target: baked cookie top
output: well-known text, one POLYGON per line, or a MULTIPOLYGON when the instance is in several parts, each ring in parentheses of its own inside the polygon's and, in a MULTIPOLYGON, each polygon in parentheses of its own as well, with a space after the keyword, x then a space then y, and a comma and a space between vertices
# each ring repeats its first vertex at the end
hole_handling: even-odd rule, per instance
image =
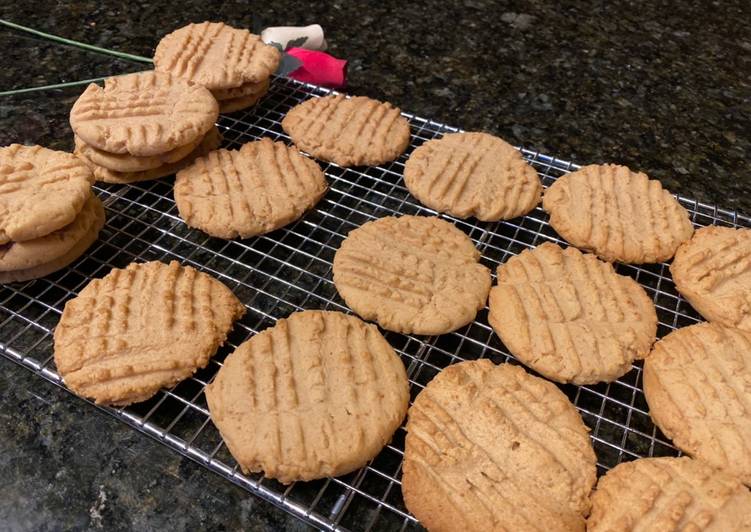
POLYGON ((74 104, 70 114, 71 127, 81 140, 92 147, 109 153, 148 156, 163 154, 201 138, 214 124, 218 116, 218 104, 208 89, 163 72, 147 71, 105 79, 104 87, 91 83, 74 104))
POLYGON ((544 192, 543 207, 550 215, 550 225, 573 246, 592 251, 605 260, 636 264, 661 262, 671 258, 680 244, 691 237, 693 229, 687 212, 667 190, 663 189, 659 181, 649 179, 646 174, 632 171, 624 166, 607 164, 586 166, 574 172, 561 176, 544 192))
POLYGON ((727 326, 751 331, 751 230, 716 226, 699 228, 690 240, 679 246, 670 268, 671 273, 677 289, 705 319, 727 326))
POLYGON ((228 448, 245 473, 263 471, 265 476, 284 483, 341 475, 362 467, 380 451, 400 425, 408 408, 409 392, 406 371, 400 359, 375 326, 339 312, 323 311, 304 311, 294 313, 240 345, 236 351, 228 356, 213 382, 207 387, 206 395, 212 420, 219 430, 228 448))
POLYGON ((77 296, 66 303, 62 316, 54 334, 54 357, 57 368, 66 385, 77 394, 104 404, 125 405, 149 399, 162 387, 172 385, 192 375, 196 370, 205 366, 226 338, 235 320, 244 314, 245 307, 224 284, 206 274, 173 261, 168 264, 155 261, 143 263, 132 263, 124 269, 112 269, 104 278, 92 280, 77 296))
POLYGON ((450 223, 435 217, 405 215, 400 217, 386 217, 366 223, 350 232, 335 254, 333 264, 333 277, 336 288, 349 307, 364 319, 376 321, 382 328, 398 332, 429 335, 448 333, 474 321, 477 311, 484 307, 491 284, 490 270, 479 263, 480 254, 469 237, 450 223))
POLYGON ((657 342, 644 364, 643 383, 650 414, 655 423, 682 451, 740 478, 746 485, 751 485, 751 333, 710 323, 701 323, 676 330, 657 342))
POLYGON ((340 94, 308 99, 291 109, 283 119, 282 126, 297 147, 319 159, 335 163, 340 166, 377 165, 394 160, 404 152, 409 144, 410 130, 408 121, 400 115, 400 110, 389 103, 381 102, 365 97, 354 97, 348 98, 340 94))
POLYGON ((189 166, 178 172, 175 183, 174 194, 180 215, 189 226, 198 228, 213 236, 223 238, 249 237, 269 232, 296 220, 317 203, 327 190, 327 182, 318 164, 282 142, 275 142, 268 138, 246 143, 237 150, 219 149, 197 159, 189 166))
POLYGON ((482 221, 494 221, 513 218, 528 213, 540 202, 542 187, 538 174, 524 159, 519 151, 503 140, 486 133, 473 132, 469 133, 452 133, 423 144, 410 155, 404 170, 404 180, 408 189, 420 202, 433 209, 461 218, 475 217, 482 221))
POLYGON ((619 464, 600 479, 592 496, 592 512, 587 522, 587 532, 626 532, 636 530, 686 531, 691 530, 713 532, 751 530, 751 492, 736 479, 712 468, 703 462, 686 457, 661 457, 657 458, 645 458, 619 464))
POLYGON ((588 384, 604 381, 613 381, 630 370, 634 360, 642 359, 649 353, 657 332, 657 316, 653 302, 642 287, 630 277, 618 275, 611 264, 571 247, 564 249, 552 243, 545 243, 533 249, 528 249, 499 266, 497 273, 498 284, 491 290, 489 300, 489 322, 513 355, 520 361, 551 380, 563 383, 588 384))
POLYGON ((38 146, 12 145, 0 148, 0 244, 24 241, 39 238, 70 224, 76 217, 91 194, 92 174, 88 167, 72 154, 48 149, 38 146))
POLYGON ((44 236, 35 239, 19 242, 11 242, 0 246, 0 272, 5 272, 32 268, 61 257, 67 253, 88 233, 95 227, 101 227, 105 216, 101 200, 92 193, 81 210, 73 221, 66 226, 44 236))
POLYGON ((453 364, 440 372, 418 395, 409 411, 403 468, 402 489, 407 508, 430 530, 500 530, 583 531, 590 505, 588 497, 596 479, 596 460, 587 429, 575 408, 554 384, 527 373, 520 367, 507 364, 495 365, 487 359, 453 364))
POLYGON ((212 90, 221 90, 235 88, 247 83, 259 83, 268 79, 276 70, 282 55, 278 49, 263 42, 260 37, 245 29, 234 28, 221 22, 205 22, 190 24, 174 31, 162 38, 155 49, 154 64, 155 70, 169 73, 202 85, 212 90))

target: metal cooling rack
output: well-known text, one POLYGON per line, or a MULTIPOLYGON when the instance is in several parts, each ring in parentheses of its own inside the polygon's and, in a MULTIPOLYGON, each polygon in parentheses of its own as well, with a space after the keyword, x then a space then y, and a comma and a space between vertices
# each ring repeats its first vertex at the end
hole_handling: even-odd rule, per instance
MULTIPOLYGON (((52 356, 52 333, 66 301, 74 296, 92 279, 134 261, 175 259, 212 274, 227 284, 248 307, 247 315, 237 323, 227 343, 203 371, 146 402, 126 408, 102 408, 110 414, 253 493, 320 528, 331 530, 394 530, 419 529, 419 524, 407 511, 401 498, 400 481, 405 431, 400 427, 390 444, 366 467, 347 476, 285 486, 257 475, 243 476, 210 420, 203 391, 229 353, 242 341, 298 309, 333 309, 349 312, 331 282, 331 263, 336 249, 350 230, 371 219, 394 214, 437 214, 414 201, 400 178, 408 155, 420 143, 457 129, 407 114, 412 126, 412 141, 408 152, 390 165, 345 170, 331 163, 323 167, 332 187, 318 206, 296 223, 267 235, 242 241, 219 240, 187 227, 178 217, 170 178, 126 186, 96 186, 107 210, 107 223, 94 246, 72 266, 40 280, 0 287, 0 349, 3 355, 62 387, 52 356)), ((641 456, 678 455, 677 449, 652 425, 641 386, 641 363, 615 383, 592 386, 562 386, 590 428, 600 474, 620 462, 641 456)), ((440 369, 459 360, 489 358, 498 363, 512 359, 487 323, 487 310, 482 310, 474 323, 456 332, 436 337, 407 336, 386 332, 386 338, 401 356, 410 377, 412 399, 440 369)), ((255 109, 219 118, 225 147, 233 147, 262 136, 288 140, 279 123, 289 109, 307 98, 328 93, 322 89, 285 79, 276 79, 269 93, 255 109)), ((493 270, 511 256, 545 241, 562 242, 547 223, 547 216, 538 208, 524 218, 494 223, 474 223, 445 216, 469 235, 483 254, 482 262, 493 270)), ((655 301, 660 322, 658 336, 700 319, 676 291, 665 264, 644 266, 617 266, 619 272, 638 279, 655 301)), ((723 209, 679 197, 697 225, 716 224, 751 227, 751 219, 723 209)), ((547 185, 577 165, 535 152, 522 150, 547 185)))

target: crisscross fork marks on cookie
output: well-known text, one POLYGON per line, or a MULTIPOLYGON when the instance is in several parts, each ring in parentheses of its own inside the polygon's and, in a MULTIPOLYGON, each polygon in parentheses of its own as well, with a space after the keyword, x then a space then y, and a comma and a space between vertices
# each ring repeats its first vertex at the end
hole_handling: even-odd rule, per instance
POLYGON ((595 458, 584 426, 574 408, 553 385, 526 374, 521 368, 506 364, 496 366, 486 359, 449 366, 433 379, 418 396, 410 410, 404 462, 403 490, 408 508, 429 528, 458 522, 474 529, 509 529, 564 530, 582 528, 588 508, 588 494, 595 480, 595 458), (436 502, 436 488, 440 488, 437 500, 446 499, 451 504, 449 508, 436 502))
POLYGON ((25 241, 43 237, 72 223, 91 195, 92 173, 84 163, 71 154, 35 146, 12 145, 0 148, 0 244, 25 241))
POLYGON ((197 141, 211 129, 218 116, 218 104, 208 89, 163 72, 146 71, 105 80, 104 88, 91 84, 72 106, 70 117, 71 126, 78 137, 89 146, 113 154, 129 154, 135 156, 146 156, 161 155, 177 148, 197 141))
POLYGON ((80 122, 105 118, 116 118, 143 117, 163 114, 171 104, 168 91, 161 90, 156 93, 140 95, 132 94, 118 95, 114 98, 101 101, 90 101, 78 107, 80 122))
POLYGON ((68 386, 78 394, 109 404, 127 404, 148 398, 161 387, 180 381, 204 365, 224 341, 233 321, 244 313, 244 307, 225 286, 207 275, 173 262, 169 264, 152 262, 130 265, 124 270, 114 269, 104 278, 95 280, 85 287, 77 297, 68 302, 55 334, 55 360, 59 371, 68 386))
POLYGON ((408 456, 410 467, 417 466, 434 480, 447 499, 451 500, 455 511, 461 512, 463 506, 467 506, 479 515, 469 519, 483 518, 497 524, 504 517, 522 528, 535 529, 536 516, 533 511, 548 513, 547 508, 538 504, 533 496, 504 472, 504 468, 491 453, 469 437, 462 429, 446 408, 431 398, 425 398, 419 406, 413 406, 410 412, 410 429, 409 433, 411 452, 408 456), (484 466, 479 475, 474 471, 467 470, 464 481, 474 488, 465 494, 458 490, 456 480, 440 466, 441 460, 447 460, 441 455, 451 455, 455 460, 472 459, 484 466), (535 503, 519 506, 513 497, 526 495, 535 503), (515 489, 511 490, 499 489, 495 483, 507 483, 515 489))
POLYGON ((557 232, 575 246, 593 251, 606 260, 636 263, 655 263, 671 258, 679 245, 691 236, 693 229, 686 210, 655 180, 650 180, 645 174, 633 172, 626 167, 614 165, 590 165, 561 177, 546 191, 543 203, 545 209, 550 215, 550 223, 557 232))
POLYGON ((178 173, 175 185, 175 198, 181 216, 188 225, 198 228, 214 236, 225 238, 248 237, 272 231, 297 219, 317 203, 327 190, 327 183, 323 173, 315 162, 303 156, 283 143, 265 138, 258 141, 246 143, 238 150, 220 150, 214 151, 178 173))
POLYGON ((491 372, 486 375, 479 376, 462 368, 464 378, 473 383, 478 394, 483 395, 483 391, 489 384, 501 390, 500 400, 491 395, 486 395, 484 399, 490 408, 489 414, 500 422, 506 419, 516 434, 524 438, 544 455, 548 455, 549 459, 542 459, 546 466, 554 469, 550 474, 566 478, 572 488, 570 498, 567 502, 577 511, 584 513, 589 509, 586 500, 590 488, 587 484, 588 478, 581 478, 581 465, 591 460, 592 454, 591 447, 587 445, 576 431, 563 430, 560 426, 565 426, 565 421, 556 421, 555 416, 568 414, 569 420, 575 419, 566 398, 560 396, 553 398, 544 394, 534 395, 530 389, 535 388, 539 390, 544 382, 526 378, 526 374, 521 369, 510 372, 491 372))
POLYGON ((751 503, 751 493, 737 480, 712 468, 703 462, 686 457, 677 458, 662 457, 638 459, 632 462, 621 463, 601 478, 592 497, 593 505, 592 513, 587 523, 587 529, 596 532, 615 530, 705 530, 709 531, 746 530, 751 527, 751 514, 747 511, 751 503))
POLYGON ((289 111, 282 122, 282 126, 299 148, 318 158, 344 166, 381 164, 395 159, 405 151, 409 141, 409 124, 398 109, 389 104, 364 97, 347 98, 342 95, 332 95, 305 101, 289 111))
POLYGON ((404 180, 411 193, 424 204, 441 212, 447 212, 462 218, 474 216, 481 220, 492 221, 511 218, 526 213, 539 203, 542 187, 536 171, 524 160, 519 151, 501 139, 485 133, 452 133, 427 142, 414 151, 405 165, 404 180))
POLYGON ((670 268, 671 273, 677 289, 705 319, 723 325, 751 331, 751 230, 716 226, 710 226, 697 230, 691 240, 683 244, 678 250, 670 268))
POLYGON ((658 342, 644 365, 644 389, 652 418, 667 436, 672 438, 677 447, 690 454, 741 478, 744 483, 751 484, 751 392, 749 386, 748 370, 751 366, 751 333, 707 323, 701 323, 674 331, 658 342))
POLYGON ((178 29, 162 38, 155 51, 154 62, 156 70, 169 73, 195 82, 214 90, 225 90, 238 87, 247 83, 260 83, 266 81, 276 69, 281 58, 280 52, 272 46, 266 44, 256 35, 251 34, 248 30, 233 28, 223 23, 204 22, 199 24, 191 24, 178 29))
POLYGON ((649 352, 657 331, 657 316, 653 303, 642 287, 630 278, 616 274, 612 266, 589 254, 583 254, 574 248, 562 249, 553 243, 545 243, 532 250, 526 250, 498 268, 498 285, 491 290, 489 322, 518 360, 553 380, 583 384, 614 380, 629 370, 633 361, 644 357, 649 352))
POLYGON ((447 222, 433 217, 404 216, 399 218, 388 217, 369 222, 351 232, 343 242, 335 255, 333 265, 334 281, 337 289, 349 306, 365 319, 373 319, 386 329, 419 334, 440 334, 461 327, 473 319, 478 309, 484 306, 490 282, 489 270, 478 263, 479 253, 466 235, 447 222))
POLYGON ((264 471, 265 475, 285 483, 343 474, 360 467, 379 451, 399 425, 406 411, 408 400, 408 387, 405 370, 401 362, 376 329, 351 316, 335 312, 307 311, 295 313, 241 345, 227 360, 207 392, 210 411, 230 450, 244 471, 264 471))
POLYGON ((182 33, 177 41, 175 48, 178 52, 171 56, 166 64, 164 64, 162 69, 181 77, 190 78, 194 75, 205 58, 213 40, 223 28, 223 24, 214 24, 204 23, 195 25, 196 31, 187 31, 182 33))

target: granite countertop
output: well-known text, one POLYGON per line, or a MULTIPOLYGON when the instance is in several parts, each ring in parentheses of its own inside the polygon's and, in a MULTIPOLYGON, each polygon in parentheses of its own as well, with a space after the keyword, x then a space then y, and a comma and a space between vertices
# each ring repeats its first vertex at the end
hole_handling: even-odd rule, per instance
MULTIPOLYGON (((160 36, 187 23, 213 19, 248 28, 256 18, 266 25, 322 24, 333 54, 349 59, 349 92, 391 101, 407 111, 466 129, 487 130, 521 145, 576 162, 619 162, 645 171, 674 191, 751 214, 751 177, 749 173, 751 101, 751 7, 746 1, 684 2, 680 9, 654 3, 567 2, 564 9, 555 2, 494 2, 478 0, 459 2, 336 2, 311 6, 280 0, 251 9, 244 1, 224 1, 217 6, 191 0, 163 5, 150 1, 113 2, 77 0, 65 3, 41 1, 0 4, 0 18, 84 42, 149 57, 160 36)), ((12 530, 159 529, 255 530, 304 529, 305 525, 10 362, 0 358, 0 473, 0 522, 12 530)), ((56 44, 0 27, 0 44, 4 54, 0 91, 142 70, 145 65, 56 44)), ((66 116, 81 87, 0 97, 0 146, 14 142, 41 144, 62 150, 73 147, 66 116)))

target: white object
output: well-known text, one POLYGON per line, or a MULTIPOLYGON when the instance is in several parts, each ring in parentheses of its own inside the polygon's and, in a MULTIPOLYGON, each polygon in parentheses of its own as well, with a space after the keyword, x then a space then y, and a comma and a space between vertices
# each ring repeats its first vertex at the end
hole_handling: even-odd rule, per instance
POLYGON ((266 43, 274 42, 280 44, 282 49, 286 49, 289 42, 303 37, 307 38, 305 42, 297 47, 313 50, 325 51, 328 45, 325 40, 323 28, 317 24, 301 27, 270 27, 263 30, 261 34, 262 40, 266 43))

